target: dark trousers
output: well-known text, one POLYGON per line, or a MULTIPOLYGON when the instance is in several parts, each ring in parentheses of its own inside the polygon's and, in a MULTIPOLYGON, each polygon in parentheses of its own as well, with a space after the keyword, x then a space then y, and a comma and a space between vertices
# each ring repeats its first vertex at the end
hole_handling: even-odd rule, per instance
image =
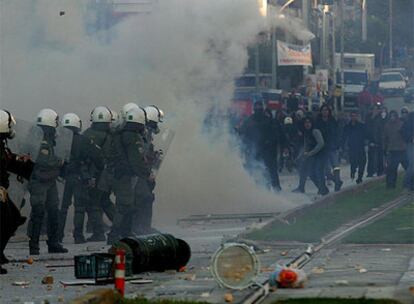
POLYGON ((3 256, 3 252, 9 240, 14 234, 18 227, 24 223, 25 218, 22 218, 19 210, 9 198, 6 202, 0 202, 0 256, 3 256))
POLYGON ((366 154, 363 146, 362 148, 349 150, 349 158, 350 162, 351 176, 354 176, 357 170, 358 170, 358 179, 362 179, 364 172, 366 164, 366 154))
POLYGON ((396 186, 398 172, 398 168, 400 164, 404 167, 404 165, 406 169, 406 151, 389 151, 387 157, 386 183, 387 187, 391 188, 395 188, 396 186))
POLYGON ((408 143, 406 151, 406 155, 407 167, 404 179, 404 188, 411 190, 414 190, 414 143, 408 143))
POLYGON ((384 172, 384 150, 380 147, 369 147, 368 152, 368 161, 367 172, 368 176, 372 176, 375 174, 380 177, 384 172))
POLYGON ((280 182, 278 172, 278 156, 276 152, 275 154, 271 155, 266 155, 263 159, 265 167, 266 167, 267 173, 270 179, 270 184, 272 188, 280 188, 280 182))
POLYGON ((323 154, 319 154, 314 156, 305 158, 301 163, 300 172, 299 189, 305 192, 305 185, 308 176, 318 189, 318 193, 323 193, 330 192, 326 186, 325 181, 325 163, 326 159, 323 154))

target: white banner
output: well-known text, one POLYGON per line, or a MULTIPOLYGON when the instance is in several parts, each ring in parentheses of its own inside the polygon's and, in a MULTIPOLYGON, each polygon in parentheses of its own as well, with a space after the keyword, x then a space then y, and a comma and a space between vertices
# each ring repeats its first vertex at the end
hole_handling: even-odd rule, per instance
POLYGON ((312 66, 311 46, 310 43, 304 46, 289 44, 281 41, 277 41, 277 45, 278 65, 281 66, 298 66, 296 65, 305 66, 312 66))

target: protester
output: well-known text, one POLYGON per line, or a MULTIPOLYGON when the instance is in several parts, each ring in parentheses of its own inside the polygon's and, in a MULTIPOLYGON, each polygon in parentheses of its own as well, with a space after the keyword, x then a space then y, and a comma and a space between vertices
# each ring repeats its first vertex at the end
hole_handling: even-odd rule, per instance
POLYGON ((370 91, 369 92, 369 87, 370 86, 366 85, 363 90, 358 96, 358 102, 359 110, 361 117, 362 121, 366 121, 365 120, 373 103, 373 97, 370 91))
POLYGON ((387 188, 396 188, 398 167, 400 164, 404 167, 407 168, 406 155, 406 144, 400 132, 403 122, 399 119, 397 111, 391 111, 389 119, 385 125, 384 130, 384 149, 386 153, 386 161, 387 165, 386 176, 386 182, 387 188))
POLYGON ((318 194, 325 195, 329 193, 329 189, 325 186, 324 163, 325 160, 323 151, 325 144, 321 131, 315 127, 312 118, 307 117, 303 120, 304 136, 304 150, 302 156, 302 162, 300 170, 300 178, 298 187, 292 192, 305 193, 305 186, 307 177, 310 177, 312 181, 318 189, 318 194))
POLYGON ((358 174, 356 182, 358 184, 362 183, 363 174, 365 169, 366 161, 365 142, 367 138, 367 134, 366 125, 362 123, 358 120, 358 112, 354 111, 351 114, 351 118, 349 123, 345 126, 343 134, 343 146, 347 148, 349 156, 351 173, 351 179, 354 179, 357 171, 358 171, 358 174))
POLYGON ((414 112, 410 112, 407 116, 405 120, 401 129, 401 134, 407 146, 406 145, 407 168, 404 180, 404 188, 410 191, 414 191, 414 112))

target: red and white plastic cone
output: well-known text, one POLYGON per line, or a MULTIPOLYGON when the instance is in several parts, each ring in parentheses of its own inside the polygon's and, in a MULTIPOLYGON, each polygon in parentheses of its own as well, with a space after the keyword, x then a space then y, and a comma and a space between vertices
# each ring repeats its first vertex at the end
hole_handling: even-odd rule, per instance
POLYGON ((115 288, 121 295, 123 298, 125 291, 125 252, 123 249, 119 249, 116 251, 115 262, 115 288))

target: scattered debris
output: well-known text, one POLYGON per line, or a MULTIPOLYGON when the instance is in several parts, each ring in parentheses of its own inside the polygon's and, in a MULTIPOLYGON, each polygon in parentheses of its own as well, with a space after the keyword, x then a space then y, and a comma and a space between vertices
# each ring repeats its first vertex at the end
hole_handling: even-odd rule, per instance
POLYGON ((69 267, 73 267, 76 265, 72 264, 58 264, 54 265, 46 265, 46 268, 62 268, 69 267))
POLYGON ((321 267, 315 267, 310 271, 314 274, 321 274, 325 272, 325 270, 321 267))
POLYGON ((283 251, 279 254, 282 256, 286 256, 288 253, 288 251, 283 251))
POLYGON ((54 279, 53 276, 49 275, 48 275, 44 277, 41 282, 43 283, 41 284, 45 284, 50 285, 54 283, 54 279))
POLYGON ((189 281, 195 281, 196 277, 196 275, 194 274, 189 274, 191 275, 187 275, 183 277, 184 280, 189 281))
POLYGON ((187 269, 186 266, 183 266, 179 268, 178 272, 186 272, 187 269))
POLYGON ((94 280, 76 280, 72 281, 60 281, 60 282, 64 287, 69 286, 81 286, 92 285, 96 285, 96 281, 94 280))
POLYGON ((337 280, 333 283, 335 283, 335 285, 342 286, 348 286, 349 284, 350 283, 346 280, 337 280))
POLYGON ((153 283, 153 280, 145 279, 135 279, 137 280, 133 280, 129 281, 129 283, 134 284, 148 284, 153 283))
POLYGON ((206 298, 210 297, 210 293, 208 292, 203 292, 201 295, 202 298, 206 298))
POLYGON ((366 273, 367 271, 368 270, 364 268, 360 265, 356 265, 355 268, 358 272, 362 273, 366 273))
POLYGON ((284 288, 303 288, 305 283, 307 279, 305 272, 301 269, 290 267, 285 266, 277 265, 274 271, 270 274, 269 279, 269 284, 271 287, 284 288))
POLYGON ((60 303, 64 303, 65 301, 64 302, 64 297, 63 296, 59 296, 58 298, 58 302, 60 303))
POLYGON ((20 286, 25 287, 23 286, 27 286, 31 283, 28 281, 16 281, 11 284, 14 286, 20 286))
POLYGON ((234 297, 231 293, 227 293, 224 295, 224 299, 226 303, 230 303, 234 301, 234 297))

